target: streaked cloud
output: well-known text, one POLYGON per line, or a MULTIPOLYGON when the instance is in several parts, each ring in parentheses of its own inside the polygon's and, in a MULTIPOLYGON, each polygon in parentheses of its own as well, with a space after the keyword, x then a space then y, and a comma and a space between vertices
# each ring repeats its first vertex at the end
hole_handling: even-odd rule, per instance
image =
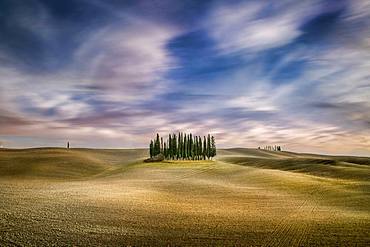
POLYGON ((235 52, 239 50, 243 50, 254 53, 263 50, 277 47, 285 45, 291 42, 302 34, 300 26, 316 7, 317 1, 311 1, 311 3, 304 1, 298 4, 287 1, 242 1, 238 3, 226 5, 221 4, 214 8, 206 22, 206 25, 212 37, 217 41, 219 49, 225 52, 235 52))
POLYGON ((148 138, 156 132, 163 133, 185 131, 201 135, 210 132, 215 134, 219 144, 224 147, 241 146, 253 147, 276 144, 295 151, 370 155, 370 149, 370 56, 370 35, 368 28, 370 21, 370 7, 367 1, 287 1, 188 1, 184 2, 162 1, 155 3, 151 1, 120 2, 112 1, 73 1, 67 2, 32 0, 19 2, 5 1, 0 19, 0 32, 4 38, 0 42, 0 140, 2 145, 17 147, 25 146, 64 145, 68 139, 75 146, 104 147, 146 147, 148 138))

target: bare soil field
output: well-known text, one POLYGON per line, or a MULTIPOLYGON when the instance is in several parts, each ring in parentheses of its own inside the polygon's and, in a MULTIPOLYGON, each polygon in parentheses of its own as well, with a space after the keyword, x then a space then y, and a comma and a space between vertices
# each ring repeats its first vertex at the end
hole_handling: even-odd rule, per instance
POLYGON ((169 245, 198 246, 370 246, 370 158, 326 156, 248 149, 234 149, 220 150, 214 161, 172 161, 156 163, 142 163, 148 150, 106 150, 42 148, 42 149, 0 150, 0 246, 102 246, 140 246, 144 245, 157 246, 169 245))

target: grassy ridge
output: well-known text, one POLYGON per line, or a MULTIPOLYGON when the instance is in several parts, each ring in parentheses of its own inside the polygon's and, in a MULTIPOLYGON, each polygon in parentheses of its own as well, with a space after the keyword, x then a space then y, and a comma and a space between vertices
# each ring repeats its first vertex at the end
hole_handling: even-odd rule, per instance
POLYGON ((91 177, 116 168, 119 166, 131 163, 141 159, 146 156, 147 151, 143 149, 122 150, 106 149, 75 149, 53 148, 37 148, 33 149, 29 149, 9 150, 11 149, 0 150, 0 177, 17 178, 45 178, 68 179, 78 179, 91 177))
MULTIPOLYGON (((54 148, 36 148, 32 149, 6 149, 0 150, 0 176, 16 178, 18 177, 29 178, 35 177, 56 178, 66 179, 67 178, 85 178, 102 174, 108 175, 107 171, 119 170, 122 166, 133 163, 139 162, 147 156, 147 150, 143 149, 76 149, 54 148)), ((288 152, 275 152, 263 150, 236 148, 230 149, 220 150, 217 160, 239 165, 282 170, 286 171, 299 172, 319 176, 338 178, 359 179, 366 180, 370 179, 370 158, 360 157, 332 156, 328 156, 309 154, 300 154, 288 152)), ((173 164, 177 162, 170 162, 173 164)))
POLYGON ((0 245, 45 245, 49 244, 68 245, 163 245, 171 244, 189 245, 305 246, 367 246, 370 241, 370 187, 368 158, 338 157, 247 149, 236 149, 220 150, 216 161, 173 161, 146 164, 140 161, 145 154, 146 150, 86 150, 45 149, 41 150, 0 151, 0 245), (80 168, 72 173, 68 170, 76 166, 80 168), (26 165, 31 164, 32 170, 26 165))
POLYGON ((321 177, 326 177, 342 179, 351 179, 369 181, 370 179, 370 158, 354 157, 345 157, 300 155, 294 154, 294 156, 288 155, 284 156, 284 154, 279 157, 270 158, 262 157, 236 155, 232 155, 221 157, 220 160, 231 163, 245 166, 249 166, 267 169, 276 169, 284 171, 296 172, 313 175, 321 177))

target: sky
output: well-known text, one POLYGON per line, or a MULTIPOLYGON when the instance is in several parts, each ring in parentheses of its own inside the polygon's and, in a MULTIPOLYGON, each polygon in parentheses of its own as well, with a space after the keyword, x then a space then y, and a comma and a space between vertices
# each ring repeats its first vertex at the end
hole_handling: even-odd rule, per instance
POLYGON ((163 135, 180 131, 191 132, 197 135, 214 134, 218 147, 255 147, 269 145, 281 145, 284 150, 334 154, 370 155, 370 2, 366 0, 327 0, 233 1, 111 0, 0 0, 0 146, 13 148, 47 146, 65 146, 67 141, 74 147, 117 148, 147 147, 149 141, 157 132, 163 135))

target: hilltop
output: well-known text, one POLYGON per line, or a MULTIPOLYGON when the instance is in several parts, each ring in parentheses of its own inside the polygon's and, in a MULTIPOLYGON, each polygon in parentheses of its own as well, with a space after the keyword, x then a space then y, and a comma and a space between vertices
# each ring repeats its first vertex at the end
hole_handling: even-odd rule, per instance
POLYGON ((367 246, 370 241, 370 159, 364 157, 332 156, 251 149, 220 149, 214 160, 191 161, 173 160, 161 162, 143 163, 149 152, 144 149, 118 150, 39 148, 40 149, 0 150, 0 239, 0 245, 129 245, 166 245, 170 244, 198 246, 210 245, 285 246, 329 246, 348 245, 367 246))

